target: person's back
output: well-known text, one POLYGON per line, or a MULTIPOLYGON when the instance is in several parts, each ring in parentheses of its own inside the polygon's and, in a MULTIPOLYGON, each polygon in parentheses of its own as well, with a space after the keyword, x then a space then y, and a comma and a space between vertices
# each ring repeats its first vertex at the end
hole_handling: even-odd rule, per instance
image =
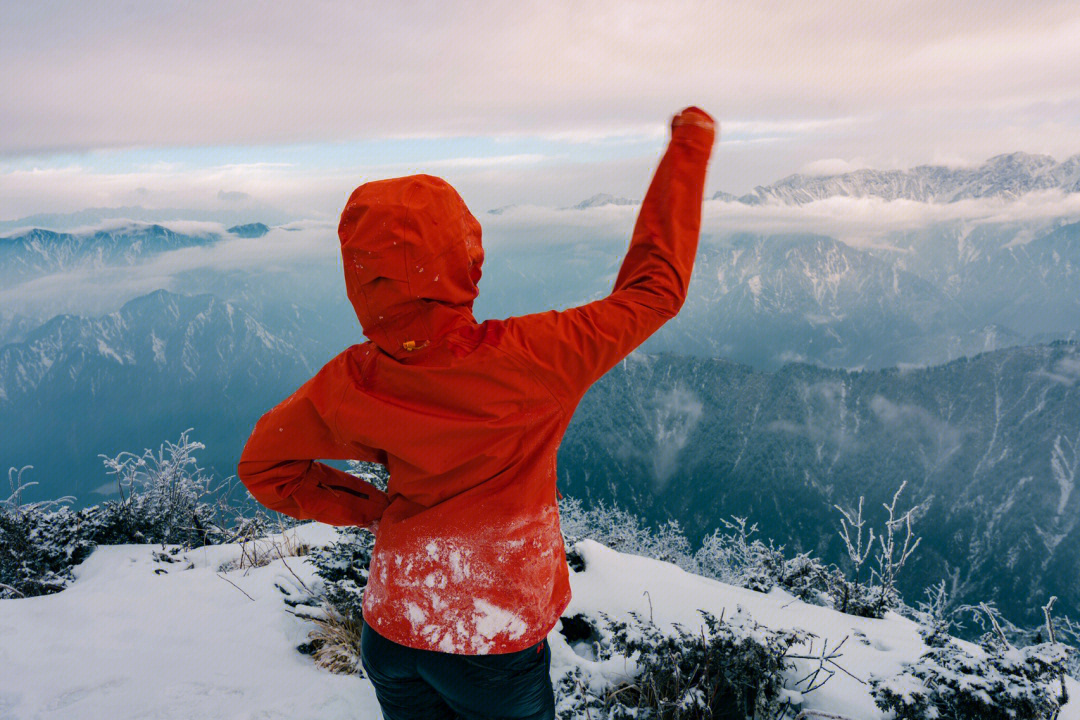
MULTIPOLYGON (((367 183, 352 193, 339 226, 347 291, 369 342, 347 348, 297 391, 259 420, 239 460, 238 475, 260 503, 295 517, 374 528, 377 536, 364 597, 365 663, 387 717, 438 717, 442 707, 447 717, 552 717, 550 678, 543 693, 526 692, 530 702, 514 704, 511 686, 461 699, 430 669, 414 678, 381 673, 378 658, 368 657, 369 639, 399 646, 461 675, 443 656, 501 656, 523 676, 546 679, 546 638, 569 601, 570 589, 557 512, 556 451, 570 418, 588 387, 678 312, 685 298, 697 246, 706 169, 714 138, 712 119, 691 107, 672 120, 672 140, 644 200, 628 252, 611 296, 581 307, 476 323, 471 311, 484 258, 479 225, 456 192, 444 180, 424 175, 367 183), (386 464, 390 478, 386 493, 315 459, 360 459, 386 464), (535 645, 537 661, 520 665, 535 645)), ((498 657, 482 661, 497 668, 498 657)))

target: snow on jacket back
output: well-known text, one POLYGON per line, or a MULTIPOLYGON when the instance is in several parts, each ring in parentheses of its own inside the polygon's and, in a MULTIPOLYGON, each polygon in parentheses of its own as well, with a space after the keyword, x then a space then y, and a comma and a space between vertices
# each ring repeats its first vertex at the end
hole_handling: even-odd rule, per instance
POLYGON ((609 297, 577 307, 478 323, 471 314, 484 257, 480 226, 450 184, 426 174, 367 183, 352 192, 339 225, 346 289, 368 341, 345 349, 295 392, 258 421, 239 459, 238 475, 256 499, 268 507, 297 518, 373 528, 376 539, 363 606, 365 620, 384 637, 409 647, 465 654, 507 653, 522 650, 546 637, 571 598, 557 509, 556 452, 576 406, 591 385, 677 313, 685 300, 698 243, 705 177, 715 133, 711 117, 692 107, 673 118, 670 141, 643 202, 621 270, 609 297), (357 459, 385 464, 390 476, 387 493, 317 459, 357 459))

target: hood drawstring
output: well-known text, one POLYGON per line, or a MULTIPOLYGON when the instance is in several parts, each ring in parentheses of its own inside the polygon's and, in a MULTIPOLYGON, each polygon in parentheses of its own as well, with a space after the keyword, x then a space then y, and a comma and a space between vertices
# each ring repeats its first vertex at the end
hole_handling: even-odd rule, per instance
POLYGON ((403 349, 410 352, 425 347, 430 343, 426 339, 421 345, 417 345, 416 340, 403 341, 402 345, 403 349))

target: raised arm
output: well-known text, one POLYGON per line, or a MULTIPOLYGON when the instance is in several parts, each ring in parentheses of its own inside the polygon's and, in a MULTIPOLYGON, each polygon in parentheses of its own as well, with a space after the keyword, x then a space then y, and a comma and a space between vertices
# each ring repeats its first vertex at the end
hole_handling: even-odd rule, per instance
POLYGON ((387 495, 372 485, 354 476, 320 462, 315 459, 355 459, 380 462, 383 458, 373 449, 343 439, 336 425, 335 416, 349 380, 345 369, 346 351, 332 360, 288 398, 261 417, 244 447, 237 469, 238 476, 257 501, 271 509, 299 519, 312 519, 334 525, 372 526, 381 516, 388 503, 387 495))
POLYGON ((698 245, 706 170, 715 138, 714 120, 706 112, 691 106, 672 119, 670 142, 644 198, 627 252, 611 294, 604 299, 563 311, 550 311, 507 319, 506 331, 525 351, 527 359, 567 410, 575 406, 589 386, 679 312, 685 300, 698 245))

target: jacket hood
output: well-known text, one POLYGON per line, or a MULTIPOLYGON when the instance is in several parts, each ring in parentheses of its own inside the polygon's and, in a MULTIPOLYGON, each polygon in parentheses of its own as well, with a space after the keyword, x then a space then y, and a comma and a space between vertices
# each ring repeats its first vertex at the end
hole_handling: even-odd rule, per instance
POLYGON ((428 345, 456 326, 475 322, 472 312, 484 256, 480 225, 453 187, 443 180, 426 174, 364 183, 352 193, 340 218, 339 229, 347 293, 366 336, 384 351, 400 359, 428 345))

